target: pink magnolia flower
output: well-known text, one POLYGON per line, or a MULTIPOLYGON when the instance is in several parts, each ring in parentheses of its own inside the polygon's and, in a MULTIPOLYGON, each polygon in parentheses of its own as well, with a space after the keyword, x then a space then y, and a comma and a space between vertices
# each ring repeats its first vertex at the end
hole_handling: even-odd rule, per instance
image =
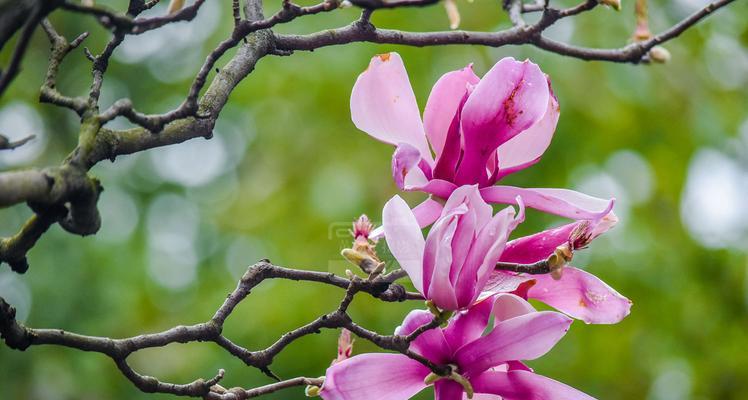
MULTIPOLYGON (((547 77, 536 64, 505 58, 496 63, 482 79, 473 74, 471 64, 461 70, 446 73, 435 84, 426 104, 422 119, 403 63, 397 52, 374 56, 367 69, 358 78, 353 88, 350 102, 353 124, 374 138, 397 147, 392 160, 393 178, 400 188, 407 191, 423 191, 444 200, 461 185, 477 184, 484 200, 490 203, 515 204, 519 195, 527 207, 574 219, 595 219, 606 215, 612 210, 613 200, 604 200, 566 189, 526 188, 493 185, 502 177, 535 164, 549 145, 559 117, 559 107, 547 77)), ((440 215, 441 204, 430 199, 413 209, 421 227, 429 225, 440 215)))
MULTIPOLYGON (((449 365, 464 383, 445 377, 433 383, 436 400, 462 400, 473 391, 480 399, 545 400, 589 400, 590 396, 552 379, 536 374, 519 360, 533 360, 547 353, 567 331, 572 320, 562 314, 548 311, 538 312, 522 298, 511 294, 500 294, 482 300, 454 317, 446 328, 437 328, 425 332, 410 344, 410 349, 439 365, 449 365), (493 314, 494 326, 487 334, 483 334, 493 314)), ((432 372, 422 364, 401 354, 382 354, 370 353, 355 356, 328 368, 320 395, 326 400, 407 400, 428 386, 425 380, 432 372)), ((431 312, 415 310, 408 314, 396 334, 407 335, 433 318, 431 312)))
MULTIPOLYGON (((493 272, 485 290, 493 293, 502 292, 513 292, 525 298, 533 298, 543 302, 568 315, 588 323, 601 324, 611 324, 618 323, 630 313, 631 301, 590 273, 573 267, 565 267, 560 280, 553 279, 550 274, 528 275, 497 270, 493 272)), ((567 245, 573 251, 587 246, 592 240, 612 227, 618 220, 611 214, 602 219, 594 221, 580 221, 510 241, 506 246, 499 261, 526 264, 531 264, 548 258, 558 246, 567 245)))
POLYGON ((492 208, 481 198, 477 185, 460 187, 454 191, 446 202, 439 218, 434 224, 425 240, 415 216, 408 205, 397 195, 386 203, 383 210, 383 227, 390 251, 410 277, 416 289, 442 310, 457 310, 470 306, 480 294, 503 250, 510 233, 524 218, 522 207, 516 219, 514 210, 509 206, 494 216, 492 208))

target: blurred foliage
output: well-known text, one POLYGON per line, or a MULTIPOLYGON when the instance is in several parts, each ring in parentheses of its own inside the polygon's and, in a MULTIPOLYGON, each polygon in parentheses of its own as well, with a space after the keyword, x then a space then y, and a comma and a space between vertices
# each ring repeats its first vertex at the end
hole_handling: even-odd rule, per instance
MULTIPOLYGON (((506 180, 526 187, 567 187, 617 197, 621 225, 578 255, 575 261, 633 300, 632 314, 618 326, 587 326, 579 321, 548 355, 530 363, 537 371, 604 399, 748 399, 748 257, 748 178, 748 4, 738 1, 666 46, 674 57, 669 65, 638 66, 579 61, 525 47, 490 48, 459 46, 421 49, 357 44, 264 59, 232 95, 210 142, 202 139, 102 163, 94 168, 106 188, 100 201, 105 223, 99 235, 80 239, 53 227, 30 254, 31 269, 22 277, 0 268, 0 294, 19 307, 19 315, 32 326, 61 328, 86 334, 122 337, 208 320, 246 267, 262 257, 282 265, 342 273, 346 267, 338 252, 349 243, 348 224, 362 212, 379 221, 383 202, 397 192, 388 171, 392 149, 356 130, 349 119, 348 97, 354 80, 375 53, 397 50, 404 58, 421 108, 432 85, 442 73, 472 63, 480 75, 503 56, 533 59, 549 74, 563 111, 554 141, 539 164, 506 180), (687 182, 696 170, 696 157, 708 184, 696 180, 688 203, 687 182)), ((210 0, 196 21, 129 38, 113 59, 104 87, 103 107, 126 95, 144 112, 164 112, 180 102, 205 55, 231 29, 229 4, 210 0)), ((47 399, 172 398, 140 394, 104 356, 55 347, 34 347, 23 353, 0 346, 0 398, 47 399)), ((12 137, 34 132, 41 139, 23 149, 0 154, 0 169, 58 164, 77 141, 77 120, 71 112, 36 103, 49 49, 41 29, 36 34, 20 75, 0 104, 0 131, 12 137)), ((343 292, 329 287, 291 282, 264 282, 232 315, 224 333, 248 349, 267 346, 284 332, 334 308, 343 292)), ((178 383, 213 375, 219 367, 228 370, 224 385, 249 387, 268 383, 268 379, 211 344, 188 344, 144 351, 131 357, 138 371, 178 383)), ((631 2, 619 14, 602 7, 580 17, 564 21, 547 32, 551 37, 591 46, 624 46, 634 27, 631 2)), ((337 332, 326 331, 294 343, 274 361, 273 370, 281 377, 320 376, 335 354, 337 332)), ((448 24, 442 6, 375 13, 377 26, 415 30, 443 30, 448 24)), ((382 304, 362 296, 353 303, 352 314, 363 326, 391 333, 413 304, 382 304)), ((509 24, 494 0, 460 4, 464 29, 495 30, 509 24)), ((93 20, 57 11, 51 20, 70 38, 87 29, 93 33, 84 45, 98 53, 108 36, 93 20)), ((64 93, 83 94, 90 81, 89 64, 79 49, 66 59, 58 86, 64 93)), ((705 3, 693 0, 652 2, 652 29, 658 32, 705 3)), ((349 23, 359 12, 349 9, 298 20, 277 29, 282 32, 309 32, 349 23)), ((0 211, 0 235, 11 235, 31 212, 22 206, 0 211)), ((563 222, 532 211, 517 234, 526 234, 563 222)), ((268 398, 302 399, 302 391, 290 389, 268 398)), ((370 344, 357 339, 354 352, 374 351, 370 344)), ((413 206, 425 196, 415 193, 404 196, 413 206)), ((0 59, 4 65, 13 46, 7 46, 0 59)), ((111 125, 125 128, 127 121, 114 120, 111 125)))

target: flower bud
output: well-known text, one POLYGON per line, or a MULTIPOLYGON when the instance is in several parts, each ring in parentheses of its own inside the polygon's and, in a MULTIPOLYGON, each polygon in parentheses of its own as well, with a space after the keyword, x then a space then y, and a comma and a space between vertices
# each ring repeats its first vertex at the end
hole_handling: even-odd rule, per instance
POLYGON ((384 263, 381 262, 375 259, 370 255, 354 249, 343 249, 340 254, 353 264, 359 267, 368 274, 379 273, 384 269, 384 263))
POLYGON ((321 388, 318 386, 312 385, 308 385, 305 389, 305 393, 306 397, 318 397, 320 393, 321 388))
POLYGON ((600 3, 609 6, 617 11, 621 11, 621 1, 619 0, 599 0, 600 3))
POLYGON ((671 57, 670 52, 665 48, 661 46, 655 46, 648 53, 650 58, 653 62, 660 63, 666 63, 670 61, 671 57))
POLYGON ((359 237, 363 237, 364 239, 368 239, 370 234, 373 229, 373 225, 369 218, 363 213, 357 220, 353 222, 353 229, 351 233, 355 240, 359 238, 359 237))
POLYGON ((562 276, 563 268, 571 261, 573 257, 573 253, 571 249, 567 243, 563 245, 559 246, 555 249, 553 254, 548 258, 548 265, 552 279, 559 280, 562 276))
POLYGON ((182 9, 184 5, 184 0, 171 0, 168 6, 167 13, 168 14, 172 14, 182 9))
POLYGON ((461 18, 455 0, 445 0, 444 5, 450 25, 450 29, 457 29, 459 26, 461 18))

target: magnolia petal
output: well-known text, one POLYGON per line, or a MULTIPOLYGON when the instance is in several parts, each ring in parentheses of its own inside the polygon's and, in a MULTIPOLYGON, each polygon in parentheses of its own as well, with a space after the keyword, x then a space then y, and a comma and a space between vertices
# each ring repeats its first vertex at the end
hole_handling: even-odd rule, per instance
POLYGON ((393 154, 392 161, 392 175, 396 184, 401 190, 405 188, 406 184, 406 176, 412 185, 420 183, 422 185, 426 184, 427 180, 424 174, 419 168, 415 168, 421 160, 421 155, 418 149, 407 143, 400 143, 393 154), (409 173, 412 171, 417 173, 420 172, 420 175, 413 175, 409 173))
POLYGON ((565 267, 560 280, 555 280, 548 274, 534 276, 536 284, 530 287, 527 293, 527 297, 539 300, 576 319, 580 319, 589 324, 611 324, 618 323, 629 314, 632 302, 595 276, 585 271, 572 267, 565 267))
POLYGON ((467 99, 467 92, 461 101, 448 129, 441 154, 439 154, 433 172, 434 177, 440 178, 453 182, 462 153, 462 139, 460 127, 461 113, 461 109, 467 99))
MULTIPOLYGON (((452 192, 459 188, 454 183, 440 179, 432 179, 422 185, 409 185, 410 181, 406 179, 404 191, 419 191, 427 193, 443 199, 449 198, 452 192)), ((415 171, 416 169, 411 170, 415 171)))
POLYGON ((462 400, 464 392, 463 386, 453 380, 443 379, 438 381, 434 383, 435 396, 435 400, 462 400))
POLYGON ((594 239, 608 230, 618 221, 612 212, 600 220, 586 221, 579 221, 513 240, 508 243, 500 259, 503 262, 530 264, 545 259, 551 255, 558 246, 569 243, 573 246, 573 250, 586 246, 594 239))
POLYGON ((516 239, 508 242, 504 251, 501 256, 500 261, 504 262, 528 264, 545 259, 551 255, 557 247, 569 242, 569 238, 571 234, 582 222, 575 222, 563 226, 516 239))
MULTIPOLYGON (((437 220, 441 213, 443 207, 442 204, 430 198, 429 198, 412 209, 412 211, 420 228, 424 228, 430 225, 437 220)), ((373 229, 370 233, 368 237, 373 240, 378 240, 384 236, 384 229, 382 225, 373 229)))
POLYGON ((467 310, 458 312, 450 321, 448 326, 443 330, 443 334, 453 351, 455 351, 464 345, 478 339, 482 334, 488 324, 494 305, 494 297, 487 297, 475 303, 467 310))
POLYGON ((497 293, 512 292, 519 288, 522 283, 533 280, 533 277, 528 275, 518 274, 517 273, 499 270, 495 270, 491 272, 490 276, 483 289, 484 295, 497 293))
POLYGON ((463 204, 467 204, 471 211, 476 214, 477 229, 479 230, 485 226, 493 217, 493 208, 488 204, 483 199, 477 185, 464 185, 454 190, 445 203, 442 214, 446 214, 450 210, 463 204))
POLYGON ((546 77, 537 65, 528 61, 519 62, 511 58, 504 58, 491 68, 476 86, 466 102, 462 112, 461 124, 463 132, 465 151, 456 176, 457 183, 471 183, 478 177, 478 182, 483 183, 487 182, 486 162, 499 146, 533 125, 546 114, 550 93, 546 77))
POLYGON ((355 126, 378 140, 395 145, 402 143, 407 143, 418 149, 425 160, 431 161, 432 157, 427 143, 419 110, 407 73, 400 56, 395 52, 373 56, 368 68, 360 74, 352 90, 350 102, 352 120, 355 126))
POLYGON ((448 215, 442 217, 433 226, 426 240, 423 262, 423 269, 425 297, 433 301, 436 306, 443 310, 458 310, 458 306, 454 287, 449 278, 453 260, 452 253, 452 241, 457 228, 458 216, 464 214, 469 210, 463 205, 459 208, 453 208, 448 215))
POLYGON ((423 286, 422 263, 425 245, 423 235, 416 219, 406 202, 396 195, 386 203, 383 209, 383 226, 388 247, 392 255, 396 258, 402 269, 406 271, 411 279, 416 289, 423 293, 423 286))
MULTIPOLYGON (((451 355, 451 351, 449 346, 441 329, 429 329, 420 334, 410 345, 410 349, 432 361, 438 364, 443 364, 448 362, 451 355)), ((431 322, 434 317, 431 312, 424 310, 412 310, 405 318, 401 325, 396 328, 395 335, 408 335, 420 327, 431 322)))
POLYGON ((467 93, 468 85, 475 85, 481 80, 473 71, 471 63, 464 68, 446 73, 434 84, 425 107, 423 115, 423 122, 427 136, 437 159, 441 155, 450 125, 463 98, 467 93))
POLYGON ((573 219, 587 220, 598 219, 607 215, 613 208, 615 199, 605 200, 574 191, 565 189, 541 188, 522 188, 510 186, 493 186, 480 189, 483 199, 489 203, 516 204, 518 195, 526 206, 545 212, 573 219))
POLYGON ((498 149, 499 173, 495 179, 497 180, 504 176, 528 167, 538 162, 543 154, 550 144, 559 118, 560 110, 557 99, 552 93, 549 97, 547 109, 544 116, 529 128, 514 137, 501 145, 498 149))
POLYGON ((319 393, 324 400, 379 400, 383 399, 398 400, 407 400, 425 388, 424 379, 430 373, 429 369, 419 362, 400 354, 374 353, 358 355, 336 364, 327 369, 324 385, 319 393))
POLYGON ((523 298, 509 293, 503 293, 495 296, 495 298, 492 310, 492 314, 494 317, 494 326, 495 326, 504 321, 523 315, 536 312, 535 308, 523 298))
POLYGON ((456 352, 455 357, 458 364, 466 369, 465 373, 472 376, 510 360, 530 360, 538 358, 548 352, 566 333, 572 321, 571 319, 560 313, 544 311, 518 316, 498 323, 490 333, 462 347, 456 352))
POLYGON ((595 400, 588 395, 569 386, 549 378, 525 370, 511 370, 507 372, 487 371, 470 380, 476 393, 481 393, 497 395, 507 399, 516 400, 595 400))
POLYGON ((468 305, 473 302, 483 289, 489 278, 490 274, 499 258, 511 231, 514 220, 514 211, 511 207, 507 207, 495 215, 491 220, 478 234, 469 252, 456 285, 459 305, 468 305))
POLYGON ((443 207, 442 204, 430 198, 421 203, 412 210, 420 227, 424 228, 432 224, 438 219, 442 212, 443 207))

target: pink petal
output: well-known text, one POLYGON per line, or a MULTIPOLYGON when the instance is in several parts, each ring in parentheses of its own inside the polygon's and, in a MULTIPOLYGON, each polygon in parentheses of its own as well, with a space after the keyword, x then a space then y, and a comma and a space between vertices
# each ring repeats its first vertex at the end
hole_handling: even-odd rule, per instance
POLYGON ((464 346, 456 352, 455 357, 458 364, 467 370, 463 371, 472 376, 510 360, 530 360, 538 358, 548 352, 568 330, 572 320, 566 316, 555 312, 543 311, 523 315, 498 323, 490 333, 464 346))
POLYGON ((493 208, 488 204, 483 199, 477 185, 464 185, 453 191, 445 203, 442 214, 448 213, 451 209, 459 206, 462 204, 467 204, 471 212, 475 213, 477 222, 477 229, 479 230, 485 226, 490 221, 493 216, 493 208))
POLYGON ((442 216, 434 225, 429 233, 425 243, 423 266, 425 297, 433 301, 436 306, 443 310, 457 310, 458 306, 453 285, 450 279, 450 274, 453 260, 452 253, 452 242, 457 227, 458 215, 465 214, 468 210, 466 205, 451 209, 449 214, 442 216))
POLYGON ((483 290, 486 292, 494 293, 511 292, 515 291, 522 283, 532 280, 532 276, 526 275, 522 275, 506 271, 496 270, 491 272, 490 276, 483 290))
POLYGON ((497 63, 481 80, 470 95, 462 111, 461 125, 463 130, 465 153, 459 167, 456 179, 459 184, 472 182, 479 176, 479 182, 483 183, 487 180, 486 171, 486 163, 491 154, 501 145, 532 126, 546 114, 550 94, 547 79, 538 66, 528 61, 518 62, 512 58, 504 58, 497 63))
POLYGON ((449 127, 453 117, 457 112, 458 108, 463 97, 467 92, 468 85, 476 85, 481 79, 475 75, 472 69, 472 63, 463 69, 446 73, 437 81, 433 87, 424 111, 424 124, 428 138, 435 153, 438 159, 442 152, 449 127))
POLYGON ((466 344, 478 339, 482 334, 488 324, 493 308, 494 301, 493 297, 488 297, 477 302, 468 309, 464 311, 457 312, 454 317, 450 320, 449 324, 443 331, 444 336, 452 349, 456 350, 466 344))
MULTIPOLYGON (((392 175, 396 184, 401 190, 405 188, 405 184, 406 178, 409 174, 418 164, 421 160, 421 155, 418 149, 407 143, 400 143, 393 154, 392 161, 392 175)), ((420 169, 415 168, 415 173, 421 175, 411 176, 410 180, 411 185, 415 182, 422 185, 427 183, 428 180, 420 169)))
POLYGON ((447 199, 457 187, 454 183, 440 179, 432 179, 422 184, 422 179, 419 175, 416 179, 415 172, 420 170, 414 167, 411 171, 414 175, 412 176, 406 176, 404 190, 409 191, 419 191, 431 194, 442 199, 447 199))
POLYGON ((552 138, 559 118, 560 110, 556 97, 552 93, 549 97, 547 109, 543 117, 530 127, 513 138, 502 144, 498 149, 499 173, 496 177, 497 180, 504 176, 528 167, 538 162, 543 154, 550 144, 552 138))
POLYGON ((442 151, 438 156, 433 172, 434 177, 440 178, 453 182, 462 153, 462 140, 460 128, 461 109, 467 99, 466 93, 459 105, 457 110, 448 128, 442 151))
POLYGON ((355 356, 332 366, 327 370, 324 384, 320 393, 321 397, 326 400, 379 400, 383 399, 398 400, 407 400, 425 388, 424 379, 430 373, 429 369, 420 363, 400 354, 373 353, 355 356))
MULTIPOLYGON (((458 226, 451 246, 452 250, 452 261, 453 263, 450 274, 450 281, 454 285, 457 281, 458 277, 461 272, 466 260, 469 251, 479 231, 491 220, 493 213, 492 207, 483 201, 480 195, 477 185, 470 186, 466 185, 455 190, 446 202, 443 210, 443 214, 447 214, 457 207, 467 207, 468 212, 458 218, 458 226)), ((467 301, 460 304, 469 305, 467 301)))
POLYGON ((513 228, 514 216, 514 211, 510 206, 495 215, 491 220, 479 233, 471 248, 456 284, 458 304, 465 306, 471 304, 483 289, 489 278, 490 274, 499 258, 509 235, 513 228))
POLYGON ((438 381, 434 383, 435 396, 435 400, 463 400, 464 388, 458 383, 452 380, 443 379, 438 381))
MULTIPOLYGON (((430 198, 429 198, 424 201, 412 209, 413 214, 414 214, 418 224, 422 229, 432 224, 440 215, 443 207, 442 204, 430 198)), ((368 237, 373 240, 378 240, 384 236, 384 229, 382 225, 373 229, 370 233, 368 237)))
MULTIPOLYGON (((437 328, 425 331, 414 340, 410 345, 410 350, 415 352, 438 364, 443 364, 448 362, 451 355, 451 351, 447 342, 441 329, 437 328)), ((396 328, 395 335, 408 335, 421 326, 431 322, 434 317, 431 312, 424 310, 412 310, 405 318, 402 324, 396 328)))
POLYGON ((481 189, 481 193, 485 201, 490 203, 511 204, 516 204, 516 198, 521 197, 527 207, 533 208, 541 211, 573 219, 598 219, 604 217, 613 209, 614 199, 606 200, 593 197, 575 191, 564 189, 530 188, 521 188, 510 186, 492 186, 481 189))
POLYGON ((423 293, 423 280, 422 265, 425 243, 421 230, 415 217, 406 202, 396 195, 386 203, 383 210, 383 225, 388 247, 390 251, 400 265, 409 275, 416 289, 423 293))
POLYGON ((575 318, 580 319, 587 323, 598 324, 611 324, 618 323, 630 313, 631 301, 620 294, 597 277, 585 271, 571 267, 565 267, 560 280, 555 280, 547 274, 535 276, 536 284, 531 287, 527 293, 528 297, 539 300, 575 318))
POLYGON ((494 394, 512 400, 593 400, 595 399, 580 391, 552 379, 523 370, 514 370, 507 372, 487 371, 470 380, 476 393, 494 394))
POLYGON ((510 241, 501 256, 500 261, 516 263, 532 263, 545 259, 551 255, 558 246, 568 243, 572 244, 574 249, 578 249, 587 245, 598 236, 610 229, 618 220, 612 212, 599 220, 590 220, 576 222, 510 241))
POLYGON ((429 198, 412 209, 413 212, 420 227, 424 228, 430 225, 436 221, 441 214, 443 208, 442 204, 430 198, 429 198))
POLYGON ((535 308, 525 300, 518 296, 508 293, 503 293, 495 296, 492 314, 494 317, 494 326, 495 326, 504 321, 520 316, 536 312, 535 308))
POLYGON ((393 52, 379 55, 373 57, 367 69, 358 78, 352 90, 350 102, 352 120, 355 126, 378 140, 395 145, 402 143, 407 143, 418 149, 424 159, 431 161, 432 157, 427 143, 419 110, 409 79, 401 58, 398 54, 393 52))

